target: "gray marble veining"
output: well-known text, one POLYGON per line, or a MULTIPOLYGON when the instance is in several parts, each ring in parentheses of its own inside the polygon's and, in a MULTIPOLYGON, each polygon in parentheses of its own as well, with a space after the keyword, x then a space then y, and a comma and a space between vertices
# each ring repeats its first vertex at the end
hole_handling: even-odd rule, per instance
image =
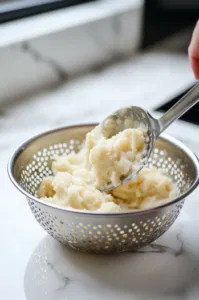
POLYGON ((52 68, 52 71, 56 74, 58 78, 58 82, 60 83, 67 80, 69 76, 67 73, 67 71, 65 70, 51 58, 46 57, 42 55, 43 54, 38 52, 40 51, 35 50, 33 46, 28 42, 25 42, 21 43, 21 48, 23 52, 27 53, 32 56, 35 61, 41 62, 52 68))
POLYGON ((24 288, 28 299, 30 300, 39 295, 39 299, 62 299, 63 294, 70 299, 79 299, 80 295, 84 299, 101 299, 103 294, 103 299, 134 299, 195 299, 188 296, 192 291, 198 269, 197 257, 189 250, 185 242, 183 242, 180 236, 180 219, 177 227, 176 223, 170 233, 166 233, 166 238, 162 237, 159 243, 154 243, 134 253, 98 256, 82 253, 75 252, 64 247, 49 237, 47 237, 41 242, 32 255, 28 263, 25 274, 24 283, 24 288), (166 240, 169 239, 173 246, 168 246, 166 240), (51 298, 45 298, 45 293, 51 298), (36 282, 33 278, 37 278, 36 282))
MULTIPOLYGON (((101 66, 116 60, 127 57, 136 53, 140 44, 141 30, 141 18, 143 10, 143 0, 123 0, 113 5, 110 0, 103 0, 93 3, 93 7, 88 4, 74 8, 74 12, 66 11, 64 19, 64 12, 58 11, 56 15, 60 16, 60 20, 50 15, 49 20, 52 18, 52 24, 47 22, 48 15, 44 21, 46 27, 59 27, 59 29, 53 29, 47 34, 39 34, 31 38, 15 39, 18 35, 17 26, 18 24, 12 23, 16 28, 16 33, 11 44, 6 46, 0 45, 0 64, 3 71, 0 83, 0 103, 26 96, 34 91, 62 84, 65 81, 70 77, 101 66), (62 26, 58 26, 65 22, 68 17, 69 23, 62 26), (80 20, 83 14, 85 19, 83 23, 80 20)), ((31 26, 38 26, 38 32, 40 32, 42 24, 36 23, 31 26)), ((24 20, 24 26, 28 20, 24 20)), ((12 28, 8 27, 8 30, 12 28)))

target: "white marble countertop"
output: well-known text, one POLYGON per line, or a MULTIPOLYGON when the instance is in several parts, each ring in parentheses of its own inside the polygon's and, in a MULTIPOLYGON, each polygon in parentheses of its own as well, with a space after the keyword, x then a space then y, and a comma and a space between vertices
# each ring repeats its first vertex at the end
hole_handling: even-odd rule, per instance
MULTIPOLYGON (((0 107, 0 161, 1 195, 0 218, 1 253, 0 258, 1 274, 0 287, 2 299, 37 300, 99 300, 103 299, 126 300, 194 300, 199 299, 199 287, 198 283, 199 269, 199 238, 197 234, 199 227, 199 190, 195 191, 187 200, 178 219, 168 232, 161 237, 158 241, 136 253, 106 256, 96 256, 77 253, 65 248, 48 236, 36 222, 24 198, 10 183, 6 171, 7 160, 17 145, 33 135, 56 126, 100 121, 106 114, 124 105, 138 104, 152 111, 154 107, 193 82, 193 78, 186 55, 173 52, 168 53, 165 47, 158 47, 133 59, 129 59, 109 67, 86 75, 27 97, 0 107)), ((182 122, 177 122, 167 131, 174 136, 181 139, 192 149, 199 154, 198 127, 189 125, 182 122)))

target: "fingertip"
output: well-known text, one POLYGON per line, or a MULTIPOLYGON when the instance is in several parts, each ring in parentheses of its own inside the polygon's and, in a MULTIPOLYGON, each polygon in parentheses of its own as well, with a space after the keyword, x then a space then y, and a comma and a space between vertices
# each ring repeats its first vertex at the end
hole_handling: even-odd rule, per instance
POLYGON ((197 73, 194 73, 196 81, 197 80, 199 80, 199 72, 195 72, 197 73))
POLYGON ((189 56, 199 57, 199 20, 197 20, 196 25, 194 29, 190 43, 188 49, 189 56))
POLYGON ((191 66, 194 73, 195 78, 198 80, 199 80, 199 58, 191 57, 190 56, 190 60, 189 58, 191 66))

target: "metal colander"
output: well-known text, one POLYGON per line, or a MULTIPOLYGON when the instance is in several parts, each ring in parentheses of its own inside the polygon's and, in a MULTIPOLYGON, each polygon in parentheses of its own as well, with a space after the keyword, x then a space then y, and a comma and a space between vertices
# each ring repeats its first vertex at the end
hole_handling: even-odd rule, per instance
POLYGON ((176 185, 177 193, 177 197, 172 201, 162 206, 146 210, 122 212, 123 213, 105 213, 73 210, 42 202, 37 197, 37 190, 40 183, 44 177, 52 174, 51 168, 52 158, 55 154, 61 155, 65 155, 73 151, 78 151, 81 147, 83 141, 87 132, 93 129, 94 125, 84 125, 61 128, 51 131, 35 137, 31 139, 17 149, 11 159, 8 167, 11 180, 20 191, 27 197, 28 203, 36 219, 45 230, 53 237, 60 242, 78 250, 97 253, 102 253, 132 251, 150 243, 162 235, 173 223, 176 219, 183 205, 186 196, 192 192, 197 186, 199 179, 199 166, 198 161, 194 154, 185 146, 177 140, 166 135, 162 135, 157 141, 153 152, 149 162, 149 166, 155 166, 166 171, 172 178, 176 185))

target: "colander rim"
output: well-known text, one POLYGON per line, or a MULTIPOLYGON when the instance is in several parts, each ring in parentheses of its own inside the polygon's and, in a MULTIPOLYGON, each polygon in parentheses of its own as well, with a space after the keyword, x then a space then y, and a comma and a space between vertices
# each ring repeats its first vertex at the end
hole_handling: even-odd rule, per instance
POLYGON ((93 127, 99 124, 95 123, 91 123, 89 124, 79 124, 75 125, 58 127, 41 133, 34 136, 29 139, 17 147, 13 154, 9 159, 7 169, 9 178, 16 188, 29 199, 47 207, 49 207, 60 211, 65 211, 71 213, 83 215, 102 216, 113 216, 118 217, 116 216, 136 215, 149 213, 154 212, 162 208, 164 208, 174 204, 184 199, 195 190, 199 183, 199 161, 196 155, 185 145, 181 142, 175 138, 167 134, 163 133, 157 138, 166 141, 174 145, 179 148, 186 153, 188 157, 192 160, 196 173, 195 179, 187 191, 179 196, 175 198, 167 203, 161 205, 146 209, 142 209, 130 211, 118 212, 106 212, 92 211, 80 210, 67 207, 60 206, 53 204, 45 202, 25 191, 16 180, 14 174, 14 168, 15 162, 20 154, 25 150, 27 146, 39 138, 40 138, 49 134, 55 133, 62 130, 72 129, 74 128, 93 127))

